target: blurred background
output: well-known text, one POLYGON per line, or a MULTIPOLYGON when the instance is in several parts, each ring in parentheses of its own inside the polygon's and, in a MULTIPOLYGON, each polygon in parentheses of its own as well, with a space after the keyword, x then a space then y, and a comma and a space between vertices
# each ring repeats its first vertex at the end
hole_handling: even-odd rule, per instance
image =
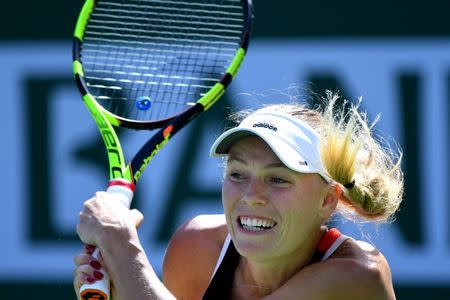
MULTIPOLYGON (((299 99, 314 101, 316 93, 322 95, 326 89, 337 91, 352 102, 363 96, 363 107, 372 119, 380 112, 381 118, 375 132, 385 138, 398 141, 404 152, 406 196, 395 223, 381 226, 355 225, 345 222, 339 225, 343 232, 376 244, 390 261, 398 299, 450 299, 450 209, 448 198, 450 129, 450 4, 449 0, 345 1, 285 1, 256 1, 254 32, 247 58, 236 80, 218 105, 187 128, 161 151, 147 169, 139 186, 134 205, 144 213, 146 219, 141 229, 141 236, 152 263, 159 273, 166 244, 172 233, 180 223, 197 214, 220 213, 220 161, 208 157, 209 146, 225 125, 224 119, 231 110, 254 107, 263 103, 283 102, 299 99)), ((3 140, 0 150, 2 169, 0 180, 2 190, 0 228, 3 239, 0 254, 0 293, 2 299, 75 299, 72 289, 73 256, 83 249, 75 234, 75 226, 82 203, 107 182, 104 150, 97 130, 81 101, 72 79, 71 62, 71 39, 76 17, 84 1, 6 1, 2 7, 4 13, 0 21, 0 77, 3 106, 1 133, 3 140)), ((123 143, 130 153, 139 146, 141 137, 120 132, 123 143)))

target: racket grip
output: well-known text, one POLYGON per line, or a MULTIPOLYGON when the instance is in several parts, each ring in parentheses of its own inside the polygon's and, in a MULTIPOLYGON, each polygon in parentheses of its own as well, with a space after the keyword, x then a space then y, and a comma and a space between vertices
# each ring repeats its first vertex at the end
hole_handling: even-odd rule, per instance
MULTIPOLYGON (((91 299, 100 300, 110 300, 110 285, 109 276, 103 267, 98 270, 105 276, 100 280, 98 280, 92 284, 88 283, 83 284, 80 288, 80 298, 83 300, 93 300, 91 299)), ((92 255, 97 261, 99 258, 99 248, 96 248, 92 255)))
MULTIPOLYGON (((80 294, 81 300, 110 300, 110 286, 109 275, 103 267, 99 271, 104 275, 102 279, 95 282, 91 284, 87 283, 83 284, 80 289, 80 294)), ((106 191, 117 196, 116 198, 124 205, 128 208, 130 208, 132 199, 134 194, 134 184, 124 180, 116 180, 111 180, 106 191)), ((92 255, 98 261, 100 253, 99 248, 96 248, 92 255)))
POLYGON ((111 194, 117 195, 118 200, 128 208, 130 208, 134 193, 134 184, 122 179, 114 179, 116 180, 111 180, 108 187, 106 191, 111 194))

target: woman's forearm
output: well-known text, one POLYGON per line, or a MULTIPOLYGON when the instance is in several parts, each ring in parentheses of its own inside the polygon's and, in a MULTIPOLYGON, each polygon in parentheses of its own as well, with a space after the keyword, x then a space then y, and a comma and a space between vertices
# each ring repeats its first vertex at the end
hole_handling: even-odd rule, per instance
POLYGON ((109 271, 109 275, 115 286, 116 299, 137 300, 173 300, 175 298, 162 283, 154 271, 138 239, 133 239, 130 241, 124 242, 116 241, 116 246, 103 247, 102 254, 103 259, 109 271))

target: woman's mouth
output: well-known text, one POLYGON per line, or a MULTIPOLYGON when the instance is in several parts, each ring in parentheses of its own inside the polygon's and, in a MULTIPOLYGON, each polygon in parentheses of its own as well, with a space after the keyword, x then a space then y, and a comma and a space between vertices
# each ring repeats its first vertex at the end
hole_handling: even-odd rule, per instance
POLYGON ((237 221, 243 229, 250 231, 262 231, 271 229, 277 225, 278 224, 274 221, 269 219, 257 217, 241 216, 239 216, 237 221))

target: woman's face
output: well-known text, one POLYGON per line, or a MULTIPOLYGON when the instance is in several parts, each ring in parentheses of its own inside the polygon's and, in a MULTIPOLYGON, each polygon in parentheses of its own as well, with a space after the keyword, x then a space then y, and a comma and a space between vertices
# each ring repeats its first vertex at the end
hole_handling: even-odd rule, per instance
POLYGON ((308 250, 318 233, 323 220, 319 213, 323 198, 327 195, 327 184, 319 175, 299 173, 286 168, 265 142, 259 138, 254 136, 241 139, 232 145, 229 152, 222 192, 223 204, 229 230, 239 254, 256 259, 265 259, 295 254, 303 249, 308 250))

